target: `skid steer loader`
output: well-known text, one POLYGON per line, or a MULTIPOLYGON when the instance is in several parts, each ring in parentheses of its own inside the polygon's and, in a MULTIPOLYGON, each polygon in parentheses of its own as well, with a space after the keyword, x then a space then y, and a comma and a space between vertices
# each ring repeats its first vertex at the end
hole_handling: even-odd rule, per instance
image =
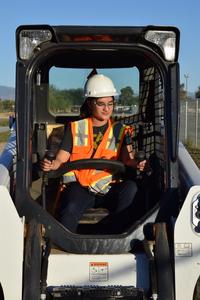
POLYGON ((9 140, 0 158, 0 189, 1 193, 0 210, 0 239, 1 243, 0 260, 0 298, 5 300, 74 299, 141 299, 180 300, 199 299, 198 282, 200 271, 200 172, 187 151, 179 140, 179 65, 178 60, 180 36, 179 29, 171 26, 140 26, 136 27, 104 26, 70 26, 24 25, 16 29, 16 114, 9 140), (44 174, 40 168, 40 163, 48 151, 58 152, 65 128, 71 121, 80 119, 80 108, 83 102, 83 85, 87 77, 93 70, 111 77, 117 86, 119 96, 116 100, 113 118, 132 128, 131 142, 135 153, 142 152, 150 162, 152 172, 146 173, 134 174, 121 163, 103 160, 82 160, 65 164, 62 169, 44 174), (63 184, 63 174, 70 170, 88 167, 98 169, 107 169, 121 173, 137 182, 138 189, 136 197, 136 203, 127 213, 123 230, 119 230, 120 216, 115 219, 111 227, 103 221, 109 212, 104 209, 89 209, 80 221, 77 233, 72 233, 59 222, 56 213, 63 184))

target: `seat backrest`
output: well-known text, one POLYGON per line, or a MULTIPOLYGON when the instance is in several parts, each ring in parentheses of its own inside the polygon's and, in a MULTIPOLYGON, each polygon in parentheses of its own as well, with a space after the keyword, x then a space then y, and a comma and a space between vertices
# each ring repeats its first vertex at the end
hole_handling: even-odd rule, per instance
POLYGON ((47 149, 49 149, 55 152, 55 155, 59 149, 61 143, 64 135, 65 126, 62 124, 48 124, 46 128, 47 140, 47 149))

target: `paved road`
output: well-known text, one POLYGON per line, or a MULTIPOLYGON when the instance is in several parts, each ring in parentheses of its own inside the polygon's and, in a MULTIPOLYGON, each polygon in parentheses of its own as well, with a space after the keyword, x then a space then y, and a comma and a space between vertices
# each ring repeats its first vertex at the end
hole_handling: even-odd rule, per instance
POLYGON ((0 127, 0 133, 4 132, 9 131, 9 127, 0 127))

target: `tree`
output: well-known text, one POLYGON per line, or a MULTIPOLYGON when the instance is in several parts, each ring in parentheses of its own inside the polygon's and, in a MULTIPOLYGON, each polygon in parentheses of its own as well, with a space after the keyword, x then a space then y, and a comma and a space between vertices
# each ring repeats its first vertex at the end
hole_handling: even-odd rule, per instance
POLYGON ((184 83, 180 84, 180 100, 186 100, 187 98, 187 92, 186 92, 184 83))
POLYGON ((0 112, 4 111, 3 110, 3 104, 1 98, 0 100, 0 112))
POLYGON ((119 103, 122 105, 131 105, 138 104, 138 97, 136 96, 134 96, 134 92, 132 88, 129 86, 126 87, 121 89, 121 94, 119 96, 119 103))
POLYGON ((199 86, 197 91, 195 92, 195 96, 196 98, 200 98, 200 86, 199 86))
POLYGON ((2 101, 2 110, 5 112, 12 112, 14 110, 15 102, 14 100, 6 100, 2 101))
POLYGON ((73 106, 78 105, 82 105, 83 101, 84 101, 83 96, 83 89, 79 88, 75 89, 71 89, 67 90, 68 89, 62 90, 58 89, 52 85, 51 85, 49 89, 49 107, 51 111, 55 113, 64 112, 69 112, 73 106))

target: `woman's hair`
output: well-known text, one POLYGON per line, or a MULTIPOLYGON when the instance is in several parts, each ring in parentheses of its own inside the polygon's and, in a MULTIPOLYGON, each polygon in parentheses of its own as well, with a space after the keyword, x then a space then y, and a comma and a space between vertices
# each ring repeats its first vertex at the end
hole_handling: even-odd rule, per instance
POLYGON ((92 115, 91 102, 95 100, 95 98, 86 98, 80 109, 80 114, 81 118, 86 118, 91 116, 92 115))
MULTIPOLYGON (((91 106, 91 102, 97 98, 87 97, 89 98, 86 98, 80 109, 80 117, 82 118, 86 118, 91 116, 92 114, 91 106)), ((87 80, 94 75, 98 73, 97 72, 96 68, 93 68, 92 70, 87 77, 87 80)))

